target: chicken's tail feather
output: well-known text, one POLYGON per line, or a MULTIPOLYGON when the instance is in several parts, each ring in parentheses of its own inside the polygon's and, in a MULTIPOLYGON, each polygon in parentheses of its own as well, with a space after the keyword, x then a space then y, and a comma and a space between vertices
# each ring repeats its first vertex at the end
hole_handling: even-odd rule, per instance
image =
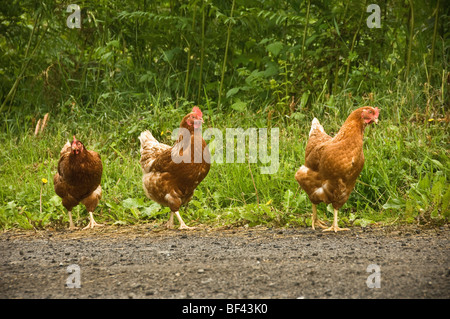
POLYGON ((320 123, 317 118, 314 118, 312 122, 311 129, 309 133, 309 137, 311 137, 311 134, 315 131, 313 130, 318 130, 323 133, 325 133, 323 126, 320 123))
POLYGON ((139 139, 141 144, 140 151, 141 156, 140 163, 143 170, 146 174, 149 170, 151 165, 157 156, 170 147, 168 145, 158 142, 153 136, 150 131, 146 130, 140 134, 139 139))
POLYGON ((155 143, 159 143, 153 136, 149 130, 147 130, 143 132, 142 131, 139 137, 139 139, 141 143, 141 149, 144 144, 155 143))
POLYGON ((61 156, 66 153, 69 152, 70 152, 71 148, 71 144, 70 141, 67 141, 67 142, 63 147, 60 152, 60 156, 61 156))

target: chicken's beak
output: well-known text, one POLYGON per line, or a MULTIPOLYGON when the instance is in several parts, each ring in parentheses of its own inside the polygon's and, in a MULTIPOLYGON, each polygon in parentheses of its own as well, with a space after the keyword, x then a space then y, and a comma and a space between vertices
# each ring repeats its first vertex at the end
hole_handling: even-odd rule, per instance
POLYGON ((75 135, 73 135, 73 140, 71 144, 71 150, 73 151, 77 149, 76 142, 77 141, 75 135))
POLYGON ((71 149, 72 153, 77 154, 79 153, 79 149, 77 145, 75 144, 77 143, 72 143, 71 145, 71 149))
POLYGON ((378 118, 375 118, 374 120, 375 124, 378 124, 378 118))

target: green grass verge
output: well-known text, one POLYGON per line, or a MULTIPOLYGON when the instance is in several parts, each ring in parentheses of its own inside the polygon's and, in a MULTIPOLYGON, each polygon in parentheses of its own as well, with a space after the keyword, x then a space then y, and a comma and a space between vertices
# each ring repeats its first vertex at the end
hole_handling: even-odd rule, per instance
MULTIPOLYGON (((4 130, 0 135, 0 229, 67 227, 68 218, 60 199, 53 190, 53 176, 56 171, 61 146, 74 134, 85 143, 86 147, 100 152, 104 166, 102 184, 104 195, 95 213, 96 220, 102 223, 121 225, 151 222, 165 223, 170 209, 161 207, 145 197, 141 182, 142 174, 139 164, 139 133, 148 128, 161 142, 172 144, 171 133, 179 124, 182 117, 192 107, 192 103, 173 103, 155 98, 146 105, 136 105, 122 109, 119 102, 89 110, 77 105, 51 117, 44 135, 36 137, 29 118, 4 119, 4 130), (42 182, 43 178, 48 180, 47 185, 42 182)), ((404 86, 403 91, 388 93, 371 104, 381 109, 380 124, 367 127, 364 140, 365 165, 354 191, 340 211, 340 223, 345 226, 365 226, 373 224, 416 223, 447 223, 449 216, 450 191, 449 182, 449 138, 448 121, 442 120, 445 115, 443 109, 427 110, 406 100, 411 91, 404 86)), ((196 190, 187 211, 181 211, 188 225, 205 224, 212 226, 264 224, 273 227, 310 227, 310 202, 295 180, 293 175, 304 160, 304 152, 312 118, 316 115, 330 136, 335 134, 351 110, 370 103, 340 95, 308 104, 289 116, 269 115, 272 106, 253 107, 254 111, 216 113, 210 105, 204 105, 205 127, 215 127, 225 132, 225 128, 280 127, 279 151, 280 167, 276 174, 260 174, 261 163, 213 164, 209 174, 196 190)), ((80 227, 87 222, 87 211, 80 205, 74 209, 75 221, 80 227)), ((319 207, 319 218, 332 220, 332 211, 322 203, 319 207)))

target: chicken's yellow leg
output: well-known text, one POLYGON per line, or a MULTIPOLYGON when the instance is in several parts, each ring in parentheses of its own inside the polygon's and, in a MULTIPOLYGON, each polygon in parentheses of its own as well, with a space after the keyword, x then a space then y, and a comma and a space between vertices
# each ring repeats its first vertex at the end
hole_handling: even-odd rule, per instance
POLYGON ((313 210, 312 217, 312 229, 315 230, 315 227, 316 225, 322 228, 326 228, 326 226, 324 222, 317 218, 317 209, 315 204, 312 204, 312 212, 313 210))
POLYGON ((175 212, 175 213, 179 221, 180 225, 179 229, 181 230, 182 229, 195 229, 195 227, 191 227, 186 225, 182 219, 178 211, 175 212))
POLYGON ((82 229, 85 230, 90 228, 91 229, 95 227, 99 227, 104 225, 103 224, 99 224, 96 222, 95 221, 93 217, 93 213, 91 212, 89 212, 90 216, 90 220, 88 225, 82 229))
POLYGON ((74 227, 73 218, 72 220, 72 215, 71 211, 68 211, 69 219, 69 230, 74 230, 79 228, 75 226, 74 227))
POLYGON ((173 217, 174 213, 172 210, 170 216, 168 223, 167 221, 166 226, 168 229, 172 229, 174 224, 173 221, 173 217))
POLYGON ((338 225, 338 210, 336 209, 334 209, 334 217, 333 224, 332 226, 328 228, 323 230, 324 231, 331 231, 338 232, 336 231, 350 230, 347 228, 339 228, 338 225))

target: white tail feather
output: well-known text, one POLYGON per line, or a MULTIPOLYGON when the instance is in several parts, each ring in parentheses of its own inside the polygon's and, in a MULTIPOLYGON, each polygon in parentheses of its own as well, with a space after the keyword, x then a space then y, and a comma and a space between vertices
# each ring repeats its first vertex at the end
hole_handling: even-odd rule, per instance
POLYGON ((140 134, 139 139, 141 144, 140 151, 141 156, 140 163, 142 168, 145 173, 149 172, 151 166, 154 161, 159 154, 164 151, 170 148, 168 145, 158 142, 153 136, 150 131, 146 130, 140 134))
POLYGON ((321 125, 317 118, 314 118, 312 122, 311 129, 309 133, 309 136, 311 136, 312 132, 316 129, 317 129, 323 133, 325 133, 323 126, 321 125))
POLYGON ((63 147, 60 152, 60 156, 61 156, 67 152, 70 152, 71 148, 71 146, 70 141, 67 141, 67 142, 63 147))

